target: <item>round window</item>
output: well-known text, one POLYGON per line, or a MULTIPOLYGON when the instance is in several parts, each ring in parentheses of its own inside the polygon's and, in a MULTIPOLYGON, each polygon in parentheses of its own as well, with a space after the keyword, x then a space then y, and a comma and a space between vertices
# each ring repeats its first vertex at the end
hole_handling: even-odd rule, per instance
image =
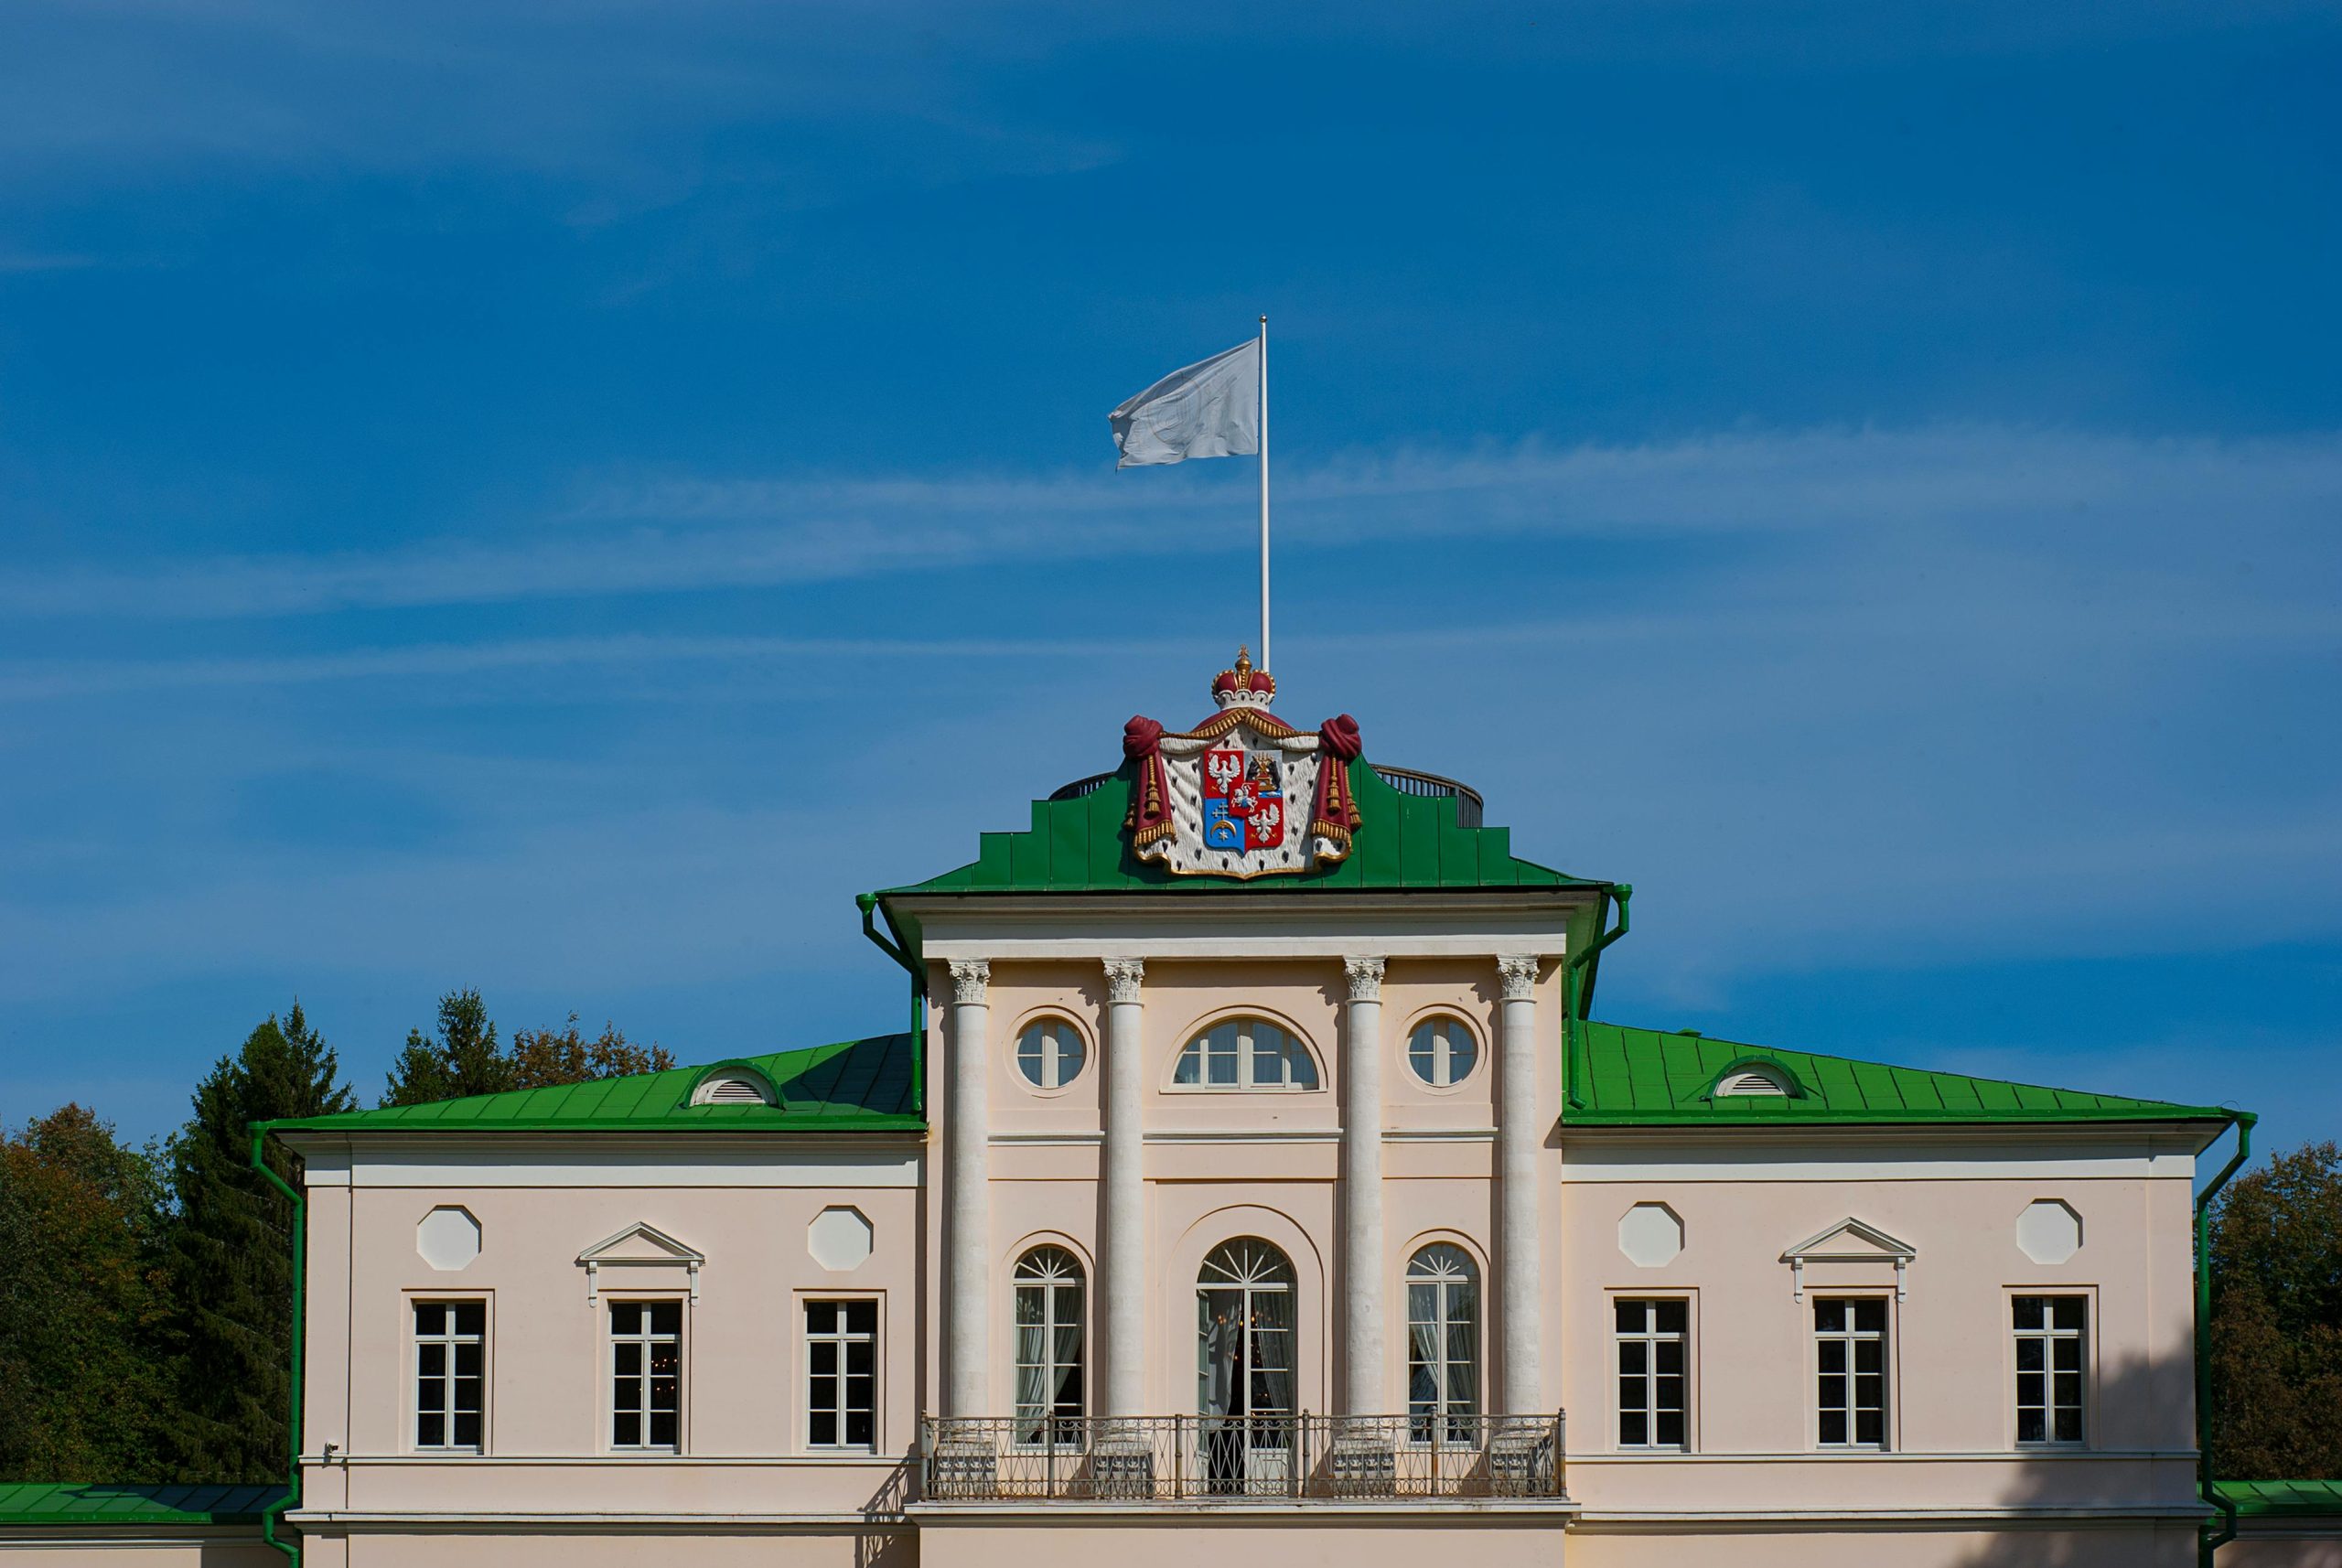
POLYGON ((1409 1038, 1409 1059, 1413 1071, 1422 1081, 1434 1087, 1448 1087, 1460 1082, 1470 1075, 1477 1059, 1477 1047, 1473 1034, 1459 1019, 1444 1017, 1430 1019, 1417 1026, 1409 1038))
POLYGON ((1080 1074, 1086 1056, 1083 1039, 1071 1025, 1060 1020, 1047 1020, 1028 1026, 1018 1037, 1016 1058, 1019 1069, 1027 1080, 1039 1089, 1055 1090, 1067 1086, 1080 1074))

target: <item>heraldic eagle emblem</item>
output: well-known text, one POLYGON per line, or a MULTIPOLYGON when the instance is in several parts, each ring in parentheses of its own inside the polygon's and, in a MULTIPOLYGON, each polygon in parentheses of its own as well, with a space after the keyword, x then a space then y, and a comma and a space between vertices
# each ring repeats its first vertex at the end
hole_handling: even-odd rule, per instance
POLYGON ((1241 648, 1232 669, 1221 671, 1211 685, 1218 714, 1190 731, 1173 734, 1150 718, 1136 715, 1124 726, 1123 751, 1135 767, 1127 823, 1134 855, 1176 874, 1239 877, 1299 873, 1348 856, 1361 820, 1351 794, 1348 768, 1361 755, 1359 727, 1347 713, 1327 722, 1315 732, 1298 731, 1270 713, 1276 684, 1267 671, 1255 669, 1241 648))

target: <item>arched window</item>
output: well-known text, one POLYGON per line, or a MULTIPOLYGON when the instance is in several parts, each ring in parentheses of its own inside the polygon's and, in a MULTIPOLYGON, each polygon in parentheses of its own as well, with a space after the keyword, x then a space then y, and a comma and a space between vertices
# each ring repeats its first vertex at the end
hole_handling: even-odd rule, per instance
POLYGON ((1085 1412, 1083 1362, 1084 1275, 1080 1260, 1061 1246, 1035 1247, 1019 1259, 1014 1270, 1016 1440, 1036 1446, 1051 1441, 1048 1423, 1058 1423, 1053 1440, 1059 1445, 1080 1444, 1079 1423, 1085 1412))
POLYGON ((1445 1442, 1474 1442, 1473 1423, 1478 1412, 1479 1296, 1477 1269, 1468 1254, 1451 1243, 1434 1243, 1414 1253, 1406 1273, 1409 1327, 1409 1434, 1415 1442, 1431 1441, 1437 1423, 1445 1422, 1445 1442))
POLYGON ((1262 1018, 1240 1018, 1221 1023, 1196 1036, 1186 1047, 1177 1061, 1174 1080, 1176 1085, 1213 1089, 1263 1089, 1316 1090, 1319 1083, 1316 1066, 1306 1046, 1296 1036, 1262 1018))
POLYGON ((1289 1474, 1295 1444, 1293 1350, 1295 1275, 1287 1256, 1267 1241, 1250 1237, 1232 1240, 1213 1250, 1202 1262, 1197 1281, 1198 1406, 1201 1466, 1212 1491, 1243 1492, 1261 1486, 1282 1487, 1289 1474))
POLYGON ((1049 1019, 1030 1024, 1017 1037, 1016 1062, 1025 1079, 1037 1088, 1053 1090, 1068 1085, 1080 1073, 1087 1051, 1080 1033, 1068 1021, 1049 1019))
POLYGON ((1424 1020, 1412 1031, 1409 1042, 1409 1060, 1413 1072, 1424 1084, 1444 1088, 1459 1083, 1470 1075, 1477 1062, 1477 1044, 1469 1028, 1459 1019, 1443 1016, 1424 1020))

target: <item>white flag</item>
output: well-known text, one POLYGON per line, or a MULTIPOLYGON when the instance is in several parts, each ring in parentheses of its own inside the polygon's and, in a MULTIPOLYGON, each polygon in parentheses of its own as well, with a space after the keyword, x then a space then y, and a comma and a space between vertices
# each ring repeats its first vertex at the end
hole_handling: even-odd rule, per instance
POLYGON ((1120 456, 1117 467, 1168 464, 1189 459, 1254 454, 1259 450, 1261 414, 1259 339, 1254 339, 1169 374, 1114 409, 1110 416, 1120 456))

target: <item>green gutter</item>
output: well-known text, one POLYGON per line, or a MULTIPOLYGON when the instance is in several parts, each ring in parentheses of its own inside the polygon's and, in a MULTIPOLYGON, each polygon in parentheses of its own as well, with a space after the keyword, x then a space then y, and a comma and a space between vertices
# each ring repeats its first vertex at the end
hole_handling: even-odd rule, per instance
POLYGON ((2196 1406, 2198 1450, 2199 1491, 2204 1500, 2222 1515, 2217 1527, 2208 1522, 2199 1530, 2198 1568, 2212 1568, 2218 1549, 2237 1537, 2238 1505, 2219 1489, 2213 1476, 2210 1345, 2211 1289, 2208 1234, 2210 1201, 2249 1156, 2251 1133, 2258 1121, 2255 1113, 2238 1112, 2230 1116, 2239 1136, 2234 1155, 2197 1197, 2195 1207, 2196 1324, 2196 1406))
POLYGON ((1629 905, 1633 891, 1632 884, 1620 883, 1610 888, 1617 905, 1618 923, 1582 951, 1571 955, 1564 968, 1564 1047, 1562 1066, 1565 1109, 1584 1109, 1584 1102, 1577 1093, 1573 1058, 1584 1048, 1581 1026, 1590 1008, 1595 963, 1603 950, 1628 933, 1630 928, 1629 905))
POLYGON ((295 1568, 302 1562, 301 1546, 276 1539, 276 1529, 285 1509, 298 1504, 303 1435, 306 1262, 306 1196, 268 1167, 263 1149, 268 1128, 263 1124, 252 1128, 251 1163, 265 1180, 281 1191, 293 1204, 292 1236, 292 1263, 293 1287, 288 1473, 285 1494, 262 1509, 262 1535, 268 1545, 286 1554, 295 1568))
POLYGON ((925 1076, 924 1066, 926 979, 923 968, 907 950, 908 945, 891 913, 883 910, 877 893, 856 895, 865 936, 905 970, 911 982, 911 1024, 910 1030, 913 1112, 923 1120, 925 1112, 925 1076), (889 929, 894 933, 894 940, 877 931, 874 916, 885 912, 889 929))

